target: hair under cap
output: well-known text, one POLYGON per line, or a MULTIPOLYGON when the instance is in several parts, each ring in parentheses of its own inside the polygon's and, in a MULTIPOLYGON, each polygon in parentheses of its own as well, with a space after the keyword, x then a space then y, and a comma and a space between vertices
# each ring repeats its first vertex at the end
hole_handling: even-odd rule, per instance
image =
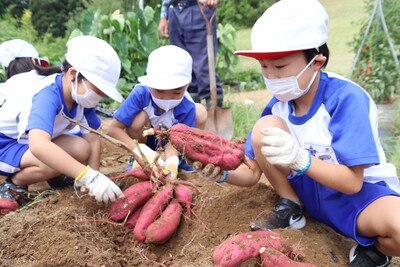
POLYGON ((174 45, 167 45, 159 48, 150 53, 148 60, 148 63, 146 71, 146 75, 138 78, 139 82, 151 88, 162 90, 169 90, 178 88, 188 84, 191 82, 192 66, 192 59, 189 53, 185 50, 174 45))
POLYGON ((116 87, 118 82, 121 70, 121 62, 116 52, 108 43, 103 40, 93 36, 78 36, 69 41, 66 56, 66 61, 74 67, 89 81, 105 94, 117 102, 122 102, 123 98, 116 87))
POLYGON ((275 59, 287 56, 305 50, 314 48, 318 49, 322 45, 326 43, 328 38, 328 15, 319 1, 315 0, 282 0, 277 2, 267 9, 261 17, 257 20, 252 29, 251 38, 252 50, 235 51, 235 55, 241 55, 254 58, 258 60, 269 59, 275 59))
POLYGON ((0 44, 0 64, 2 65, 3 69, 8 67, 11 62, 18 58, 37 58, 42 66, 46 67, 50 65, 47 59, 39 58, 39 54, 33 45, 23 40, 19 39, 13 39, 0 44))

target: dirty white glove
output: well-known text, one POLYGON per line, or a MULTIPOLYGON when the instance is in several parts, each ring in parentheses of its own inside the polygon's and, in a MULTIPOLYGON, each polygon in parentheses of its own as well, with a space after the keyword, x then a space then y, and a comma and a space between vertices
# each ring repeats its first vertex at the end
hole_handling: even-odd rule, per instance
POLYGON ((198 161, 193 162, 193 166, 196 172, 203 178, 209 180, 214 181, 220 184, 225 183, 228 178, 228 172, 227 170, 223 171, 220 167, 213 164, 207 164, 203 169, 203 164, 198 161))
POLYGON ((164 171, 165 169, 167 175, 169 173, 171 174, 171 178, 173 179, 177 178, 178 172, 179 159, 178 156, 174 156, 167 158, 165 162, 164 171))
MULTIPOLYGON (((154 161, 157 155, 157 152, 150 148, 146 145, 142 143, 139 143, 138 145, 140 149, 149 163, 152 164, 154 161)), ((136 147, 133 151, 135 154, 141 158, 141 155, 138 148, 136 147)), ((138 166, 140 166, 137 161, 134 161, 132 165, 132 168, 134 168, 138 166)), ((159 164, 163 164, 163 160, 159 156, 158 162, 159 164)))
POLYGON ((311 156, 309 151, 305 149, 300 147, 289 133, 279 128, 273 127, 267 127, 261 130, 262 136, 261 142, 263 143, 261 150, 261 152, 265 157, 268 162, 273 165, 280 165, 287 166, 298 173, 298 175, 302 174, 307 171, 311 163, 311 156))
POLYGON ((79 175, 75 179, 75 186, 78 187, 85 188, 89 190, 89 195, 94 196, 97 201, 102 201, 106 203, 109 201, 114 202, 118 198, 120 198, 124 196, 120 188, 112 181, 104 175, 98 171, 93 170, 88 165, 85 170, 79 175))

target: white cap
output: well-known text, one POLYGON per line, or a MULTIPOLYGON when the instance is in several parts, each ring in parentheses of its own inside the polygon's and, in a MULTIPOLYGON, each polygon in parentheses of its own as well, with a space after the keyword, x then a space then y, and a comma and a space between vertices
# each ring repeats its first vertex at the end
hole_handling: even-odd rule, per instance
POLYGON ((37 58, 42 66, 49 66, 48 60, 39 57, 39 53, 34 47, 34 46, 27 42, 23 40, 19 39, 13 39, 0 44, 0 63, 4 69, 8 67, 11 62, 17 58, 21 58, 30 57, 37 58))
POLYGON ((123 98, 116 87, 121 71, 121 62, 116 52, 108 43, 103 40, 93 36, 78 36, 69 41, 66 56, 67 62, 77 69, 82 75, 106 95, 118 102, 122 102, 123 98))
POLYGON ((255 23, 252 30, 251 37, 252 50, 235 51, 235 55, 241 55, 255 58, 259 60, 266 59, 275 59, 290 55, 304 50, 316 48, 317 49, 322 45, 326 43, 328 38, 328 15, 319 1, 315 0, 281 0, 270 7, 264 13, 255 23))
POLYGON ((178 88, 183 86, 189 84, 192 78, 192 59, 189 53, 183 49, 173 45, 167 45, 159 48, 150 53, 146 71, 146 75, 138 78, 139 82, 151 88, 162 90, 169 90, 178 88))

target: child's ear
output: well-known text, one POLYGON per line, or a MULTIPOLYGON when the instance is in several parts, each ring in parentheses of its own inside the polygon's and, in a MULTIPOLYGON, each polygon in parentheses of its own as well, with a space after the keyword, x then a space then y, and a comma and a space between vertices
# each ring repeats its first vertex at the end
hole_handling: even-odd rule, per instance
POLYGON ((72 67, 70 67, 66 73, 65 75, 72 81, 74 81, 76 76, 77 70, 76 68, 72 67))
POLYGON ((321 54, 322 55, 318 55, 318 56, 315 60, 312 66, 313 67, 315 71, 320 70, 324 65, 327 59, 326 57, 321 54))

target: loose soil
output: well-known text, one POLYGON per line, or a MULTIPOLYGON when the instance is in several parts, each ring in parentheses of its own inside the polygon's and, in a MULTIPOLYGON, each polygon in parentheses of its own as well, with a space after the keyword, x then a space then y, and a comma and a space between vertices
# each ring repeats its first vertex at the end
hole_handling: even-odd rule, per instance
MULTIPOLYGON (((226 184, 219 185, 203 179, 196 174, 180 174, 179 178, 193 183, 202 191, 195 201, 194 212, 196 217, 192 220, 183 220, 175 234, 167 243, 160 245, 142 244, 134 240, 132 231, 122 224, 111 223, 107 218, 110 205, 97 203, 93 198, 76 191, 72 188, 55 191, 50 191, 51 195, 40 199, 29 207, 0 217, 0 266, 27 267, 72 267, 83 266, 87 267, 152 266, 213 266, 212 252, 220 243, 232 236, 249 231, 249 224, 263 211, 272 209, 277 196, 264 176, 257 185, 247 188, 242 188, 226 184)), ((277 230, 276 232, 286 239, 286 243, 302 253, 301 261, 321 266, 348 266, 348 251, 355 243, 351 239, 345 238, 324 225, 314 221, 307 216, 307 225, 302 230, 277 230)), ((103 141, 101 171, 110 177, 119 175, 129 159, 124 150, 106 141, 103 141)), ((47 190, 47 183, 30 186, 29 190, 47 190)), ((138 182, 133 177, 124 179, 125 187, 138 182)), ((397 258, 391 266, 400 266, 397 258)), ((241 266, 255 266, 253 262, 241 266)))

